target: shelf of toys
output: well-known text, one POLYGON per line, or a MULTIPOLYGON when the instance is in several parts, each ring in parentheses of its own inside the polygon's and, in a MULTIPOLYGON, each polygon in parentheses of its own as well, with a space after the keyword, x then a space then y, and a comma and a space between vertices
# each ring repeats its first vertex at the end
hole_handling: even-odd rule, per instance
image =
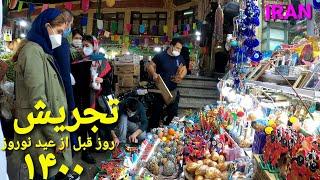
POLYGON ((229 133, 234 140, 238 143, 241 148, 249 148, 251 147, 256 168, 255 177, 269 177, 265 179, 302 179, 312 177, 320 178, 320 143, 319 139, 320 121, 320 113, 317 107, 318 99, 301 96, 294 96, 295 92, 289 93, 284 92, 276 87, 265 87, 269 85, 263 84, 252 86, 249 82, 244 91, 237 92, 232 88, 232 84, 227 80, 222 80, 219 84, 221 95, 216 112, 218 121, 229 133))

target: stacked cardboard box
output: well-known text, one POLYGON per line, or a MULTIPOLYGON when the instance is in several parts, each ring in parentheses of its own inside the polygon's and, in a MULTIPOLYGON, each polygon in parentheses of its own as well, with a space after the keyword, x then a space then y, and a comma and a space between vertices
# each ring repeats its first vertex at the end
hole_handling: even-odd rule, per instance
POLYGON ((116 95, 117 95, 124 92, 132 90, 134 88, 139 85, 140 77, 140 66, 139 64, 129 63, 123 63, 115 62, 114 67, 114 75, 117 76, 117 82, 115 90, 116 95))

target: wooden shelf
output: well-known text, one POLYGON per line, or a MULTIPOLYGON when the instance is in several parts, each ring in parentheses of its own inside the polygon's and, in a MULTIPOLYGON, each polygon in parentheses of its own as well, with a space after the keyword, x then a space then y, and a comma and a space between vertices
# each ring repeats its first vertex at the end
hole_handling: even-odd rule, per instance
MULTIPOLYGON (((296 95, 294 91, 291 87, 287 86, 283 86, 272 83, 267 82, 253 81, 248 81, 246 84, 247 86, 252 87, 262 87, 268 89, 274 90, 277 92, 294 95, 296 95)), ((320 92, 307 89, 305 89, 295 88, 296 92, 302 97, 318 102, 320 102, 320 92)))

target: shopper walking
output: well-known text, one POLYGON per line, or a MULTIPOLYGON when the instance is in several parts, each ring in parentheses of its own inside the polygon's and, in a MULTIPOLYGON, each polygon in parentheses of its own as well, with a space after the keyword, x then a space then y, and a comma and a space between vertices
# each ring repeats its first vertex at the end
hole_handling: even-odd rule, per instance
MULTIPOLYGON (((70 45, 67 39, 67 38, 71 33, 71 28, 73 21, 73 16, 71 12, 67 10, 66 12, 67 16, 66 17, 68 21, 68 25, 67 29, 63 32, 62 42, 60 46, 54 49, 54 51, 53 55, 55 58, 58 69, 63 81, 64 87, 66 94, 68 106, 68 125, 73 125, 72 118, 72 112, 75 108, 75 102, 73 92, 71 77, 72 77, 71 71, 70 60, 71 55, 70 50, 70 45)), ((72 145, 77 145, 77 137, 75 132, 70 134, 71 136, 71 141, 72 145)))
MULTIPOLYGON (((50 8, 42 12, 35 20, 27 36, 27 41, 17 52, 18 55, 16 67, 16 95, 16 116, 19 120, 19 127, 27 127, 29 123, 26 118, 30 112, 34 111, 34 105, 41 99, 46 105, 46 111, 51 111, 51 115, 59 115, 59 108, 64 107, 67 113, 67 101, 65 92, 63 86, 63 82, 56 65, 53 55, 53 50, 61 45, 62 35, 68 24, 68 12, 50 8)), ((42 168, 39 161, 36 161, 42 153, 45 155, 51 153, 55 154, 56 165, 49 168, 49 172, 48 179, 61 179, 65 176, 58 171, 62 164, 70 167, 72 164, 71 146, 62 150, 58 150, 61 145, 61 138, 70 136, 67 131, 57 133, 54 130, 54 126, 49 124, 44 125, 35 125, 32 132, 26 135, 16 136, 19 140, 29 137, 33 140, 34 144, 40 140, 43 142, 53 140, 57 147, 46 150, 42 148, 36 148, 34 145, 21 153, 31 154, 33 161, 35 173, 35 179, 43 179, 42 168)), ((63 125, 67 126, 67 120, 63 125)), ((22 158, 20 161, 25 162, 22 158)))

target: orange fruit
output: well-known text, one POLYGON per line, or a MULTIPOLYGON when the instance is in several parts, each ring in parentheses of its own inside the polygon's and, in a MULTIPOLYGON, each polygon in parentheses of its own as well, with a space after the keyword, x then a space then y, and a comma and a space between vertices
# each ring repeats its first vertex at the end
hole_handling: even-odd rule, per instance
POLYGON ((173 136, 174 134, 175 136, 175 130, 171 128, 168 130, 168 134, 173 136))

